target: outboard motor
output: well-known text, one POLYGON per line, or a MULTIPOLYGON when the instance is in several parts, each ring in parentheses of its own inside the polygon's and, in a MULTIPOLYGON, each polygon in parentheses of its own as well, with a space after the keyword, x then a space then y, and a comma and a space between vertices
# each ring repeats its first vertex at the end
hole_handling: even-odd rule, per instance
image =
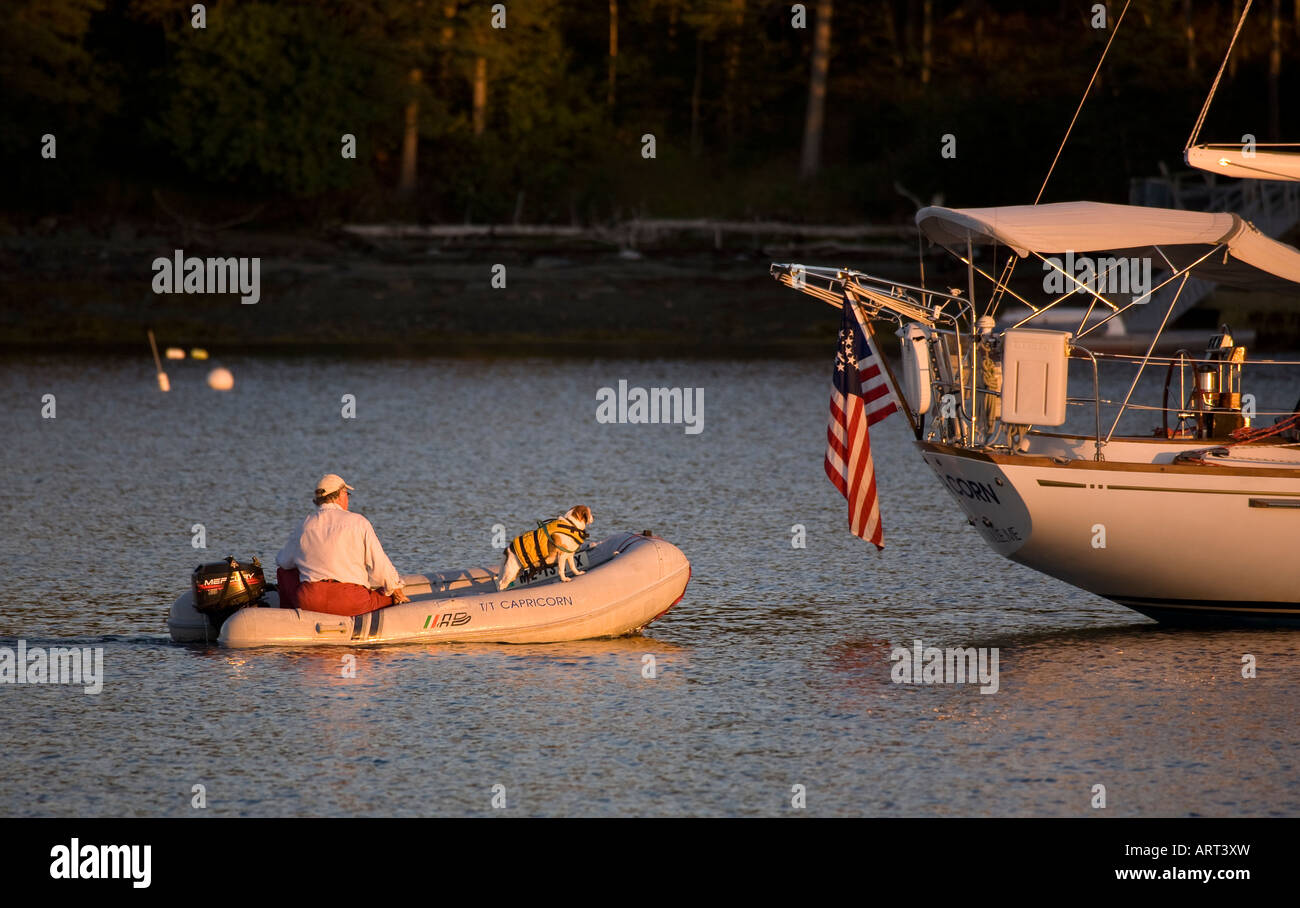
POLYGON ((218 629, 229 616, 239 609, 260 602, 267 588, 262 566, 255 556, 249 564, 239 563, 232 555, 224 561, 202 564, 193 571, 191 582, 195 609, 208 617, 218 629))

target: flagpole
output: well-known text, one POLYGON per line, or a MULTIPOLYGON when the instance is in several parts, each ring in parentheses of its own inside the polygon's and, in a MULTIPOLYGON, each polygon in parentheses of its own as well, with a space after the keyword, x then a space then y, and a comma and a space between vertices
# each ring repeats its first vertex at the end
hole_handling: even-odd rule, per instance
MULTIPOLYGON (((859 321, 868 334, 872 345, 876 350, 882 366, 888 376, 894 394, 897 398, 913 432, 917 441, 922 439, 922 430, 918 424, 918 418, 911 412, 910 404, 901 391, 885 355, 876 342, 873 328, 869 319, 859 317, 859 321)), ((856 301, 849 300, 851 305, 857 306, 856 301)), ((858 310, 860 317, 862 311, 858 310)))

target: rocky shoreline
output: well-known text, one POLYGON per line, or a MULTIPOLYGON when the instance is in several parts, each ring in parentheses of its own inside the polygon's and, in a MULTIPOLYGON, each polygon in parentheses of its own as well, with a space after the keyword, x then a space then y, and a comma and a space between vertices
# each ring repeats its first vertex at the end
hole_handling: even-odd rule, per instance
POLYGON ((782 356, 822 353, 834 342, 835 313, 779 286, 767 275, 768 260, 746 252, 688 251, 648 254, 530 244, 446 247, 366 248, 343 237, 297 237, 246 234, 223 236, 221 243, 158 235, 97 237, 85 231, 0 239, 0 345, 9 350, 138 349, 151 328, 162 344, 246 352, 322 351, 414 355, 673 355, 782 356), (152 263, 159 257, 170 259, 178 249, 187 257, 257 257, 260 286, 256 304, 242 304, 238 292, 154 292, 152 263))
MULTIPOLYGON (((475 243, 368 243, 339 231, 305 235, 232 231, 213 237, 116 226, 107 236, 80 228, 0 236, 0 350, 138 352, 151 328, 162 345, 201 346, 218 353, 444 356, 533 355, 537 356, 752 357, 824 356, 834 342, 837 312, 778 285, 767 273, 773 259, 842 263, 914 280, 915 265, 888 249, 800 248, 664 248, 633 251, 571 241, 486 239, 475 243), (179 250, 188 258, 257 258, 260 284, 255 305, 242 304, 238 292, 154 292, 154 261, 179 250)), ((1300 309, 1290 297, 1222 293, 1218 305, 1236 328, 1256 328, 1262 347, 1281 349, 1300 347, 1300 309)), ((1190 314, 1197 327, 1219 315, 1201 310, 1190 314)))

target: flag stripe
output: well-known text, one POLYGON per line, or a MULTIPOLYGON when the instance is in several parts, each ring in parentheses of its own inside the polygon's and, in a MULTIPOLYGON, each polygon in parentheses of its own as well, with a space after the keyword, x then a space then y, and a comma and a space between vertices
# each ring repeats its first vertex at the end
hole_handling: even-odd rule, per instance
MULTIPOLYGON (((869 390, 864 390, 862 397, 863 401, 868 403, 876 401, 883 397, 889 396, 890 392, 887 386, 881 385, 869 390)), ((889 408, 893 407, 892 401, 889 402, 889 408)))
POLYGON ((839 350, 833 375, 824 469, 829 480, 847 501, 849 527, 854 534, 883 550, 883 535, 868 428, 898 410, 896 395, 856 307, 846 303, 843 308, 839 350))

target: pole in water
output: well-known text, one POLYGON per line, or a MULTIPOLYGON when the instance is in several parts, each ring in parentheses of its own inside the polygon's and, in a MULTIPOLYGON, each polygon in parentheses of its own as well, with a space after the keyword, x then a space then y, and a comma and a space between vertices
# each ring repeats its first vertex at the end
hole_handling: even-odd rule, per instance
POLYGON ((170 391, 170 386, 168 377, 162 368, 158 352, 154 335, 151 329, 147 331, 148 337, 156 367, 158 384, 161 391, 166 392, 170 391))

